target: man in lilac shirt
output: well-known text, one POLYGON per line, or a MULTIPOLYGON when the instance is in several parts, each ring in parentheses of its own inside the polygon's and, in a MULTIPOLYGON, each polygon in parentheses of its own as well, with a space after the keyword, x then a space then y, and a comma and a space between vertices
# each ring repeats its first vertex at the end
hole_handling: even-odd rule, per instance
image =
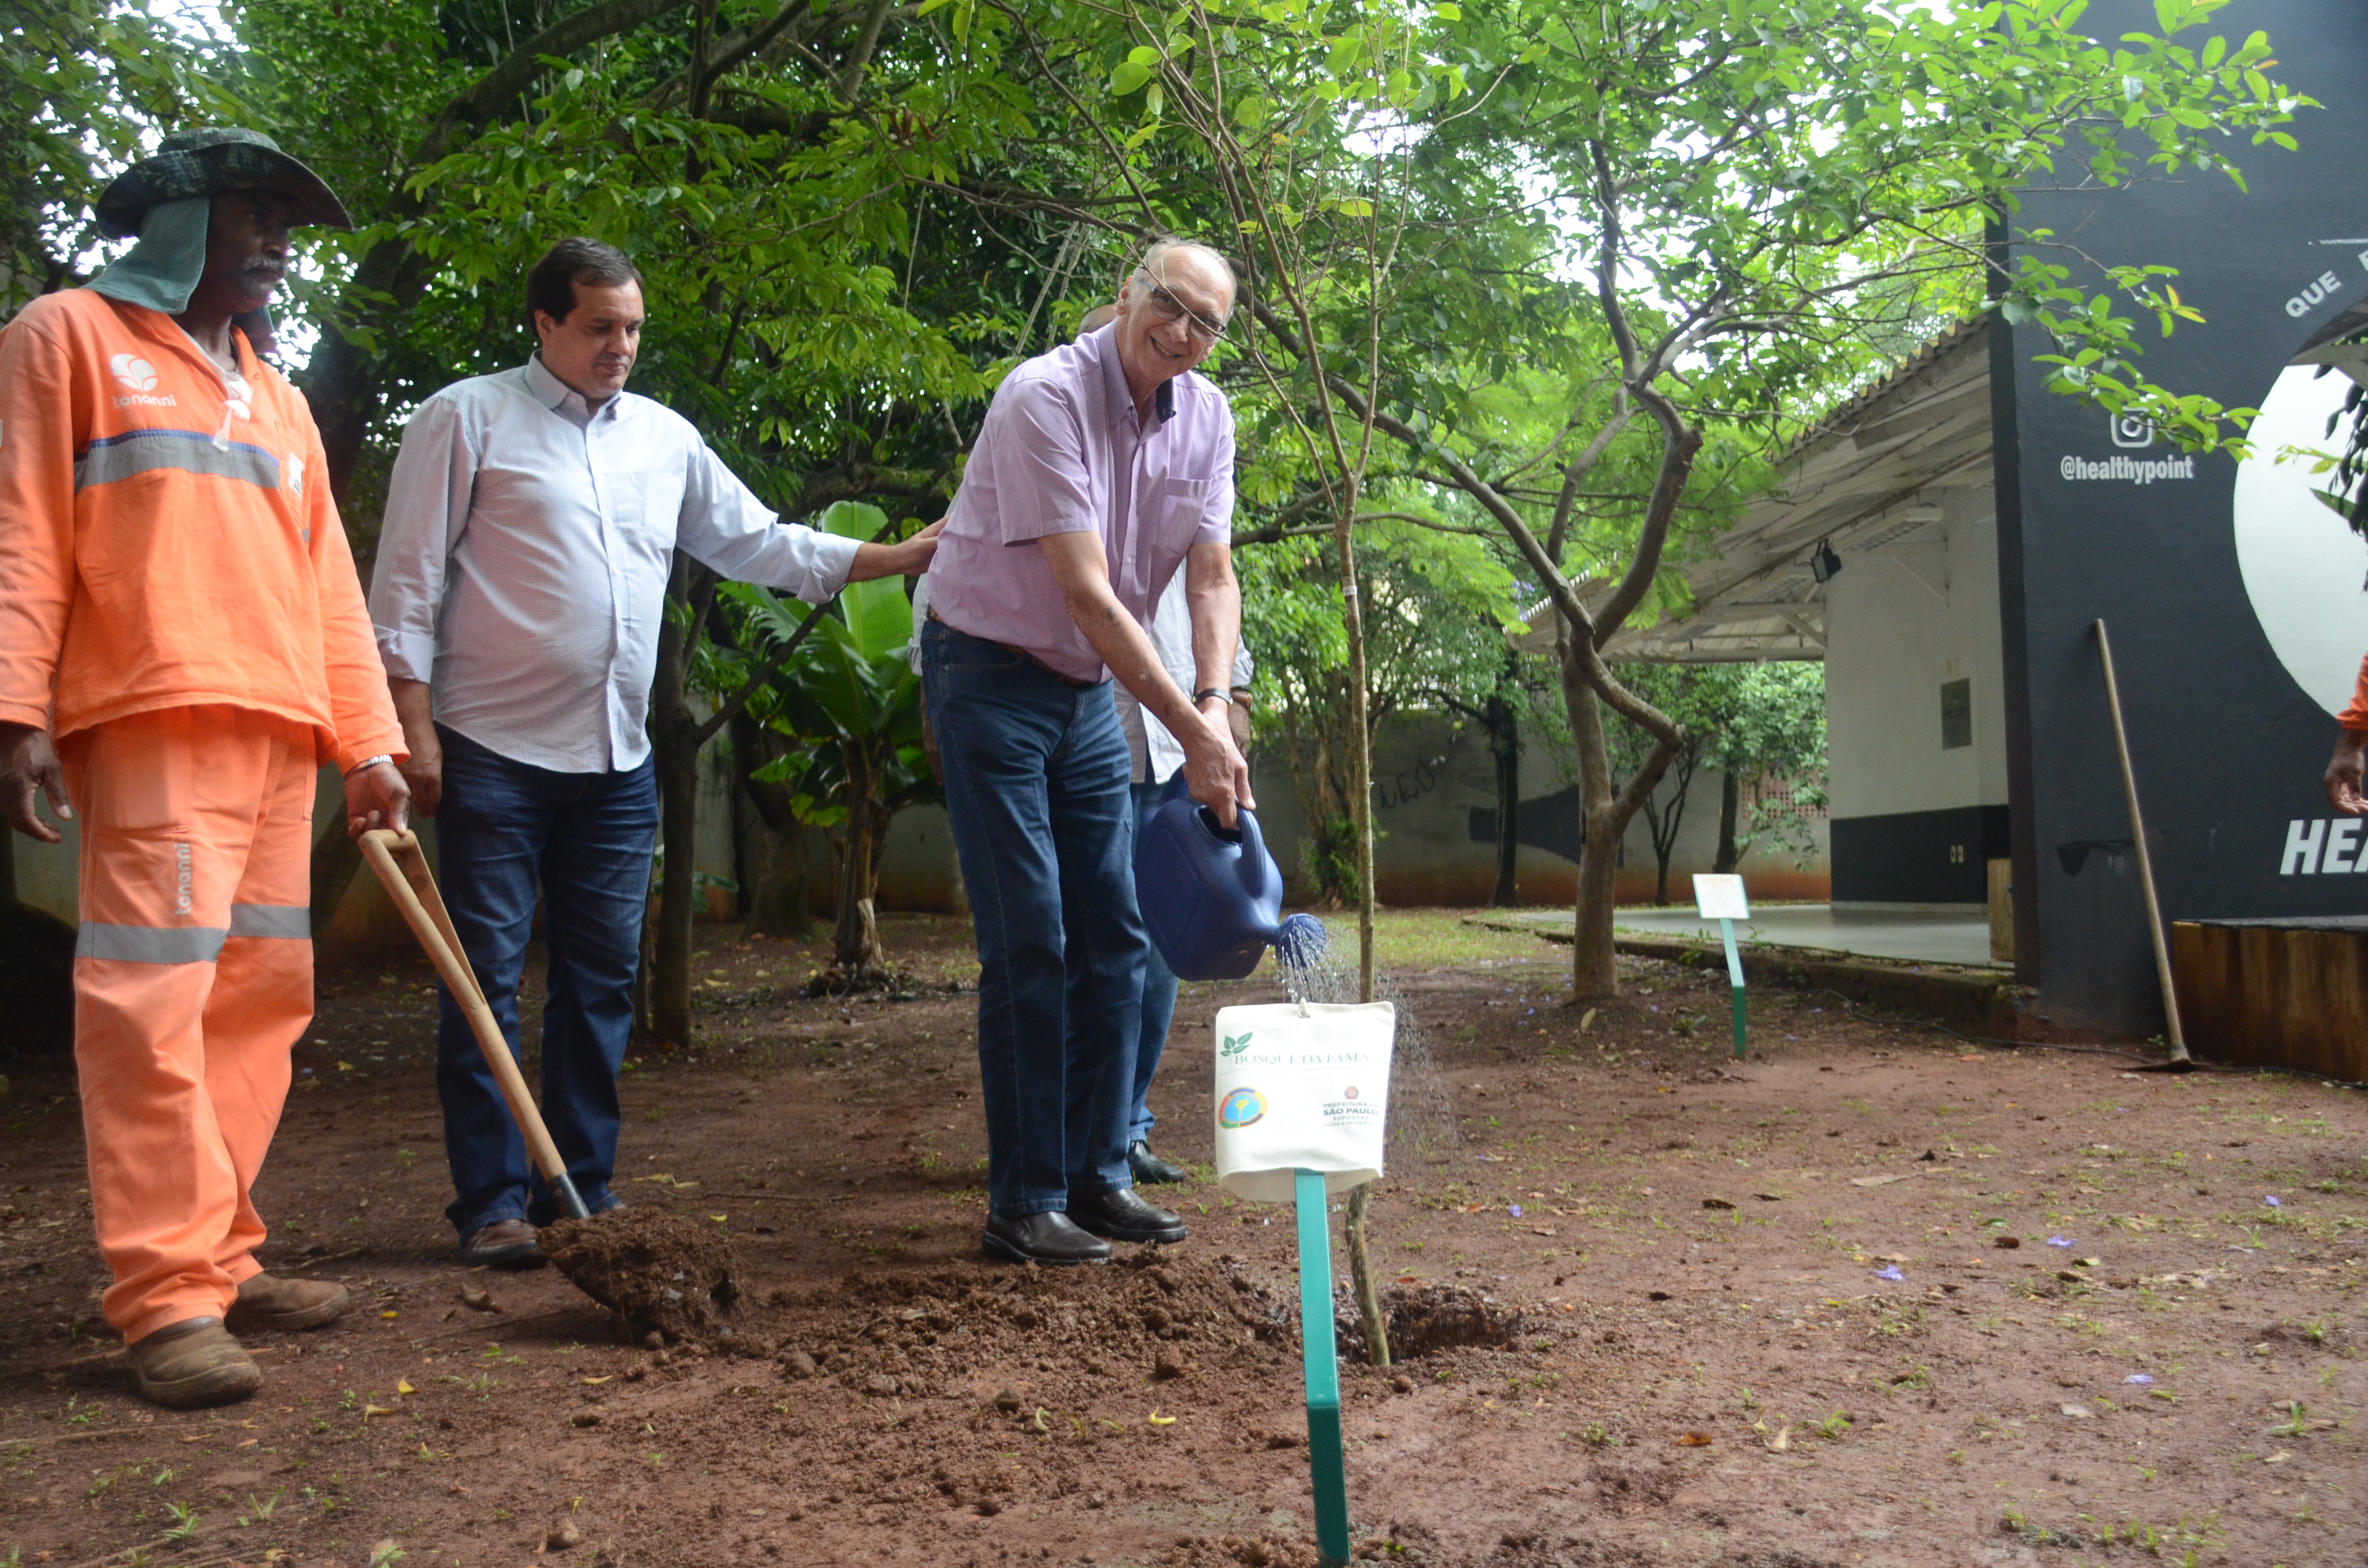
POLYGON ((1241 600, 1229 557, 1235 433, 1224 396, 1193 371, 1219 338, 1234 304, 1235 278, 1221 256, 1204 246, 1167 240, 1152 246, 1121 287, 1112 324, 1016 368, 999 387, 939 541, 921 643, 928 715, 941 753, 952 833, 974 915, 981 960, 979 1046, 989 1144, 990 1255, 1059 1265, 1107 1259, 1108 1241, 1175 1242, 1186 1233, 1179 1218, 1135 1196, 1126 1152, 1147 938, 1134 901, 1130 754, 1111 697, 1113 676, 1183 744, 1189 790, 1229 828, 1250 800, 1247 769, 1225 725, 1241 600), (1167 673, 1144 628, 1177 571, 1185 573, 1197 680, 1189 695, 1167 673))

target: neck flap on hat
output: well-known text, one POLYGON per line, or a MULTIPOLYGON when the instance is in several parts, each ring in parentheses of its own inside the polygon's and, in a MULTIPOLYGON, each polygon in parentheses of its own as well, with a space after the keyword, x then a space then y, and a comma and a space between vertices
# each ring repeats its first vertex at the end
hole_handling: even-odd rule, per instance
MULTIPOLYGON (((184 312, 202 276, 207 257, 211 197, 199 196, 160 202, 142 217, 138 242, 130 252, 102 271, 87 287, 103 295, 175 316, 184 312)), ((246 336, 255 354, 269 353, 275 346, 274 327, 268 310, 259 310, 234 316, 233 324, 246 336)))
POLYGON ((182 312, 202 275, 206 260, 211 198, 192 197, 159 203, 143 215, 138 242, 128 254, 106 268, 89 286, 103 295, 170 314, 182 312))

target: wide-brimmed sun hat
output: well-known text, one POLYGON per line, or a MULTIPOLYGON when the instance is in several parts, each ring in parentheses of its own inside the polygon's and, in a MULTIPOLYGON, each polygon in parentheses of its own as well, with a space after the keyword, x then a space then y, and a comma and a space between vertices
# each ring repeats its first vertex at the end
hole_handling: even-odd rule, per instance
POLYGON ((137 236, 146 212, 164 202, 246 189, 268 189, 288 197, 295 205, 295 224, 351 230, 353 222, 344 205, 319 176, 263 133, 237 127, 177 132, 164 139, 157 153, 138 162, 112 182, 94 205, 99 229, 109 238, 137 236))

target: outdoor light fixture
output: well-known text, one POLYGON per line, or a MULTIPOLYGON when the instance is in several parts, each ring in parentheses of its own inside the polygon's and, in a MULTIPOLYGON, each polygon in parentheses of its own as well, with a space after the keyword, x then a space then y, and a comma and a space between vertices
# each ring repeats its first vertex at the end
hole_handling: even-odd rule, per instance
POLYGON ((1842 570, 1843 562, 1832 550, 1828 540, 1822 540, 1809 561, 1815 581, 1820 585, 1827 584, 1842 570))

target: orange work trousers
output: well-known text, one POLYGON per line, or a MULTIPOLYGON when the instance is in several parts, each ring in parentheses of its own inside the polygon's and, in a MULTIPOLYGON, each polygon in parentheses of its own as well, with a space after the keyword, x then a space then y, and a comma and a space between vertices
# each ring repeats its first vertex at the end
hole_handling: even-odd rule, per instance
POLYGON ((309 926, 311 824, 318 767, 314 731, 285 719, 237 708, 189 706, 143 712, 74 733, 59 748, 81 827, 79 927, 74 967, 76 1056, 97 1242, 114 1278, 101 1302, 106 1317, 131 1344, 180 1320, 223 1314, 241 1283, 260 1270, 252 1255, 267 1233, 249 1195, 286 1103, 293 1046, 313 1016, 313 954, 309 926))

